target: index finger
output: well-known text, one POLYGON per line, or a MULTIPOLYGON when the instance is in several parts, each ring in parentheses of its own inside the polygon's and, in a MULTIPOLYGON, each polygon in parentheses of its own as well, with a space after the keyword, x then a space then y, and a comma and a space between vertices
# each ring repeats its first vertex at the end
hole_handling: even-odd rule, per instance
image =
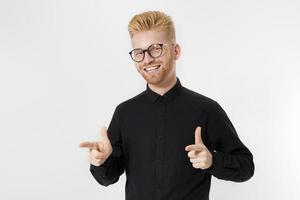
POLYGON ((83 148, 98 149, 98 147, 97 143, 93 142, 81 142, 79 146, 79 147, 83 148))

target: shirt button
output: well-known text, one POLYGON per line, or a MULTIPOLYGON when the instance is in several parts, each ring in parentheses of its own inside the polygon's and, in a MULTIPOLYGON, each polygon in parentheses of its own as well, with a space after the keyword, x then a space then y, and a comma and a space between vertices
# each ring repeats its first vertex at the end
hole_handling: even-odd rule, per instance
POLYGON ((158 113, 160 114, 158 115, 164 115, 165 113, 163 108, 159 109, 158 113))

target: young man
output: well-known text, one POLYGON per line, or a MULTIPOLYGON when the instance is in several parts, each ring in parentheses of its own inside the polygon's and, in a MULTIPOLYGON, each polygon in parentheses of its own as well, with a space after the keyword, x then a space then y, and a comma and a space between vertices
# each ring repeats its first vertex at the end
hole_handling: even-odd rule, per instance
POLYGON ((104 126, 101 131, 102 141, 94 142, 84 142, 79 145, 89 149, 90 171, 99 184, 107 186, 118 181, 121 174, 126 173, 126 199, 131 200, 208 200, 212 175, 219 179, 240 182, 250 179, 254 173, 253 156, 246 146, 242 143, 226 113, 217 102, 212 99, 184 87, 176 75, 176 61, 180 55, 180 47, 175 38, 175 29, 171 18, 162 12, 153 11, 141 13, 133 17, 129 23, 128 27, 133 49, 129 54, 135 63, 136 68, 146 81, 146 89, 134 97, 119 104, 115 110, 107 131, 104 126))

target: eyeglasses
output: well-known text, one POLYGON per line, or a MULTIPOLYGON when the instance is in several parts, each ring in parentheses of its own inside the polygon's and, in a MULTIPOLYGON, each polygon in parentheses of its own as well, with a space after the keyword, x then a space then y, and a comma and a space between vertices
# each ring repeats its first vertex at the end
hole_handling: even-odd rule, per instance
MULTIPOLYGON (((148 48, 144 50, 140 48, 134 49, 131 51, 129 53, 133 61, 137 62, 141 62, 144 58, 145 56, 145 52, 149 52, 147 53, 153 58, 157 58, 161 56, 163 51, 163 46, 169 44, 155 43, 153 44, 151 44, 148 48)), ((172 45, 174 45, 173 43, 172 45)))

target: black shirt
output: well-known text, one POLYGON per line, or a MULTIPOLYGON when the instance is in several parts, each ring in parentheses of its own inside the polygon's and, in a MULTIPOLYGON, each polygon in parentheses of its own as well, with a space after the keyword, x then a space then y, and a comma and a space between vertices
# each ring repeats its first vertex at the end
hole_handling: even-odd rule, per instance
POLYGON ((121 174, 126 173, 125 195, 127 200, 208 200, 212 175, 219 179, 237 182, 245 181, 251 178, 254 173, 253 156, 246 146, 240 140, 236 131, 226 113, 216 101, 210 98, 183 87, 178 78, 176 84, 162 96, 152 91, 146 83, 146 90, 132 98, 120 103, 116 108, 108 128, 108 136, 113 147, 113 152, 103 164, 99 166, 90 165, 90 171, 99 184, 107 186, 118 181, 121 174), (188 156, 185 147, 195 143, 195 130, 197 126, 201 126, 202 140, 213 156, 213 165, 208 169, 193 168, 188 156))

